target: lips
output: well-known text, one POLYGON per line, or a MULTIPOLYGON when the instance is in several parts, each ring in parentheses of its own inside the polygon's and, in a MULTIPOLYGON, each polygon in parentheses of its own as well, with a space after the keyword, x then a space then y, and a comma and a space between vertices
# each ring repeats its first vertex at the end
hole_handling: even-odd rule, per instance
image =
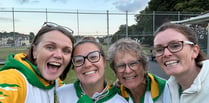
POLYGON ((48 70, 49 68, 52 72, 56 72, 61 66, 61 64, 56 62, 51 62, 47 63, 48 70))
POLYGON ((168 61, 164 63, 165 66, 174 65, 175 65, 180 62, 178 61, 180 60, 174 60, 172 61, 168 61))
POLYGON ((85 75, 89 75, 95 73, 97 71, 91 71, 83 73, 85 75))
POLYGON ((136 78, 136 76, 132 76, 128 77, 123 77, 123 79, 128 80, 136 78))

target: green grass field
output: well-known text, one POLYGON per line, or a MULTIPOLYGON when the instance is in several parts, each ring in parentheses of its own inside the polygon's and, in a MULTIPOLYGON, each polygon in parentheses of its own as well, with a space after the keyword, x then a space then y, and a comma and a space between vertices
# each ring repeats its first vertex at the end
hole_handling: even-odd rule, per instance
POLYGON ((23 52, 23 53, 27 52, 27 48, 26 47, 22 47, 16 48, 18 47, 15 48, 7 47, 5 48, 0 48, 0 59, 5 59, 8 55, 9 54, 14 53, 18 53, 23 52))

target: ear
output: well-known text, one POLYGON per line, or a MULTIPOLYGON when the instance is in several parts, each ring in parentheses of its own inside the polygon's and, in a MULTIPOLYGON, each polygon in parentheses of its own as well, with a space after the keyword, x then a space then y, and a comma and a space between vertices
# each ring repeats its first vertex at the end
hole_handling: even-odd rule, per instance
POLYGON ((200 51, 200 48, 197 44, 193 46, 193 52, 192 57, 193 59, 197 58, 198 55, 200 51))
POLYGON ((37 57, 37 49, 35 45, 32 45, 32 47, 33 59, 36 59, 37 57))

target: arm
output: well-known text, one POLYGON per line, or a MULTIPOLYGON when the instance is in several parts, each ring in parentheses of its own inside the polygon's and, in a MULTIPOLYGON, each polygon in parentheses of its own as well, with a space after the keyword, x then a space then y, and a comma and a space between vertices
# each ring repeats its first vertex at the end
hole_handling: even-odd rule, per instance
POLYGON ((14 69, 8 69, 10 70, 5 70, 0 72, 0 103, 24 103, 26 95, 26 82, 22 74, 16 70, 14 69))

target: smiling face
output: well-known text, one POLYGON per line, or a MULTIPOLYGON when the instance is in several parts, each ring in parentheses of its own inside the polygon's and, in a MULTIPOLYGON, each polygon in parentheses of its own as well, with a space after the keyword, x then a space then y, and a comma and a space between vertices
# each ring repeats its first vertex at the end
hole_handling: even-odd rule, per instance
MULTIPOLYGON (((175 53, 171 53, 166 47, 162 56, 157 56, 156 59, 160 65, 166 73, 166 74, 171 75, 182 75, 187 72, 192 68, 196 67, 195 64, 195 59, 197 56, 199 52, 199 47, 198 49, 197 45, 192 46, 184 43, 181 51, 175 53)), ((168 43, 174 42, 177 41, 189 41, 184 35, 177 31, 173 29, 167 29, 163 31, 158 33, 154 39, 154 47, 158 47, 159 46, 164 47, 168 45, 168 43)))
MULTIPOLYGON (((78 67, 74 67, 74 69, 78 79, 80 80, 82 84, 94 84, 98 82, 104 82, 104 78, 105 66, 106 65, 104 60, 103 55, 102 57, 100 53, 100 60, 98 62, 92 63, 86 58, 84 61, 84 64, 78 67)), ((80 44, 74 49, 74 53, 73 56, 84 56, 84 57, 88 55, 91 52, 95 51, 99 51, 98 47, 95 44, 91 43, 87 43, 89 42, 81 44, 80 44)))
POLYGON ((72 43, 70 39, 67 36, 60 32, 55 30, 48 32, 43 35, 38 45, 36 46, 34 46, 33 53, 33 57, 37 66, 38 69, 43 77, 47 80, 54 80, 58 78, 62 73, 66 67, 69 63, 71 58, 72 50, 72 43))
MULTIPOLYGON (((140 63, 134 65, 132 69, 131 69, 127 66, 126 66, 124 71, 123 72, 119 72, 116 67, 115 69, 116 75, 121 83, 127 88, 131 90, 136 88, 141 85, 145 83, 145 77, 144 79, 145 73, 145 69, 143 67, 141 62, 138 62, 140 63), (137 69, 134 69, 135 68, 137 69)), ((135 52, 116 52, 116 54, 114 60, 115 65, 120 65, 129 63, 133 63, 138 60, 140 59, 135 52)))

